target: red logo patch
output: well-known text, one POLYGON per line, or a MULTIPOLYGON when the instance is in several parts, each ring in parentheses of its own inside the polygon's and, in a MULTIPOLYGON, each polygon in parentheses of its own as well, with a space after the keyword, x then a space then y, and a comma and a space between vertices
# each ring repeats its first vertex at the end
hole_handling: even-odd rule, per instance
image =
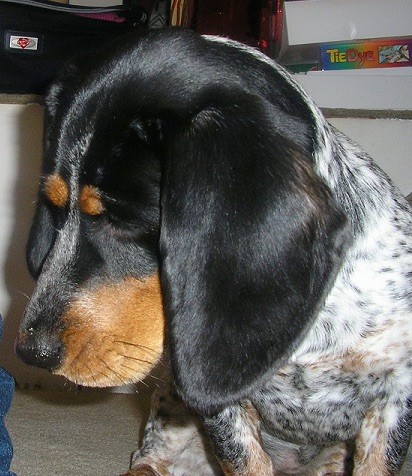
POLYGON ((22 37, 17 40, 17 44, 23 49, 25 49, 30 43, 30 42, 29 38, 22 37))

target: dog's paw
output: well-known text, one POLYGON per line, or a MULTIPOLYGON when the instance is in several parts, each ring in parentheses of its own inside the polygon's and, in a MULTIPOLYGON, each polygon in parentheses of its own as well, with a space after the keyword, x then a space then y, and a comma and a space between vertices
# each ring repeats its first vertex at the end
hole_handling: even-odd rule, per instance
POLYGON ((139 465, 130 470, 126 473, 125 473, 120 476, 163 476, 147 464, 142 464, 144 465, 139 465))

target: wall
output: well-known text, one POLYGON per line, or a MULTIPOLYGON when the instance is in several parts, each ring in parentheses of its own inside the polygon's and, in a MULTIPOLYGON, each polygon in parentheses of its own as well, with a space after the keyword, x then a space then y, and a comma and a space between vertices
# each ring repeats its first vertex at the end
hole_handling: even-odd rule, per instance
POLYGON ((387 173, 404 194, 407 195, 412 192, 412 120, 390 119, 371 119, 349 118, 332 118, 328 120, 338 129, 346 134, 353 140, 363 147, 383 170, 387 173))
POLYGON ((0 107, 0 160, 1 166, 0 179, 0 312, 5 319, 4 334, 0 348, 0 363, 15 375, 20 383, 30 382, 34 384, 42 379, 46 372, 23 365, 14 355, 13 346, 20 318, 24 310, 25 304, 34 286, 27 272, 25 264, 25 244, 34 208, 40 163, 43 110, 38 104, 25 105, 3 104, 0 107))

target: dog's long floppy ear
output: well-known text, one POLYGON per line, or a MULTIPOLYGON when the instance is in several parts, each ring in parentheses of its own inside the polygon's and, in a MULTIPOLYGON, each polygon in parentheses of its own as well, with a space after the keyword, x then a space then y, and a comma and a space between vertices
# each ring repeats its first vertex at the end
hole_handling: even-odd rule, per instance
POLYGON ((53 245, 57 234, 56 226, 53 219, 51 210, 49 205, 45 203, 44 199, 39 196, 36 208, 34 219, 30 231, 26 249, 26 260, 29 271, 32 277, 37 279, 41 271, 43 264, 53 245))
MULTIPOLYGON (((70 87, 72 82, 77 80, 79 70, 75 64, 71 63, 63 67, 59 73, 59 75, 51 86, 45 98, 45 112, 43 146, 44 150, 44 154, 41 173, 43 180, 40 185, 37 200, 37 204, 26 247, 26 260, 29 271, 32 276, 37 279, 41 271, 44 262, 54 243, 57 233, 60 224, 58 222, 62 215, 61 210, 58 214, 55 209, 53 214, 53 205, 45 199, 44 194, 47 185, 44 181, 47 177, 51 177, 54 165, 54 159, 53 154, 48 151, 51 147, 52 135, 52 130, 56 123, 59 109, 64 110, 65 104, 65 96, 69 96, 70 87)), ((58 177, 54 177, 55 183, 49 183, 48 185, 61 190, 59 194, 65 195, 66 191, 64 182, 58 177)), ((60 196, 60 201, 64 197, 60 196)))
POLYGON ((213 412, 250 394, 294 349, 322 303, 340 265, 348 236, 345 216, 335 205, 329 189, 313 171, 310 131, 301 121, 288 116, 266 100, 254 95, 232 91, 226 94, 211 93, 209 103, 185 123, 172 122, 164 128, 166 163, 163 175, 161 236, 160 247, 165 310, 167 318, 172 363, 177 389, 189 405, 203 413, 213 412))
MULTIPOLYGON (((44 262, 54 243, 57 233, 55 218, 53 216, 52 205, 46 201, 42 194, 42 190, 43 184, 40 184, 35 212, 30 231, 26 247, 26 262, 30 273, 33 278, 37 279, 41 271, 44 262)), ((43 176, 47 173, 44 169, 43 163, 43 176)))

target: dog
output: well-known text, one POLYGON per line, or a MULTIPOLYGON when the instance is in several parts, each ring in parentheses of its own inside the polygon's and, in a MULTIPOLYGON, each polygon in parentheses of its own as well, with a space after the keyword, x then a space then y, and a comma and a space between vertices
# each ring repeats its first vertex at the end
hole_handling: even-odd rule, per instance
POLYGON ((406 199, 363 151, 330 126, 302 88, 279 66, 260 52, 231 40, 170 28, 125 37, 106 51, 67 66, 53 84, 46 99, 44 154, 37 205, 27 247, 28 267, 37 284, 23 318, 17 339, 17 353, 26 363, 46 368, 81 385, 103 387, 140 381, 159 364, 163 369, 140 449, 134 453, 128 475, 324 476, 329 475, 381 476, 398 475, 408 447, 411 430, 412 361, 411 328, 412 290, 412 214, 406 199))

